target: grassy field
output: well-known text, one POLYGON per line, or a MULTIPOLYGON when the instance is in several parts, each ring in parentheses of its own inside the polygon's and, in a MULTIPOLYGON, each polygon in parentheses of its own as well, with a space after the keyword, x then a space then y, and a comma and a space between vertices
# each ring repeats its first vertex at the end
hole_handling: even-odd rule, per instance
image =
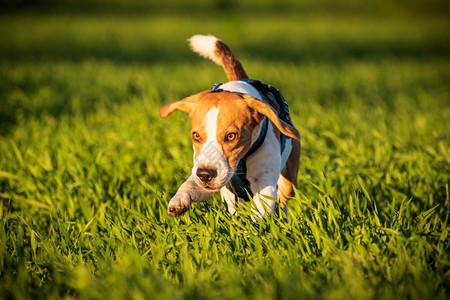
POLYGON ((380 2, 324 1, 322 6, 315 1, 247 1, 243 4, 171 1, 151 5, 135 0, 128 5, 116 0, 111 5, 74 6, 72 2, 23 5, 1 0, 0 36, 0 298, 165 299, 449 299, 450 295, 449 188, 450 176, 450 26, 446 1, 413 2, 404 7, 400 1, 380 2), (278 86, 289 103, 294 123, 301 133, 303 145, 297 195, 289 204, 289 223, 277 215, 253 224, 246 206, 231 217, 217 194, 210 201, 196 205, 180 219, 166 216, 167 202, 191 171, 192 155, 188 118, 180 112, 162 121, 157 114, 161 105, 212 87, 213 83, 226 81, 222 69, 190 52, 186 39, 196 33, 217 34, 235 50, 250 76, 278 86))

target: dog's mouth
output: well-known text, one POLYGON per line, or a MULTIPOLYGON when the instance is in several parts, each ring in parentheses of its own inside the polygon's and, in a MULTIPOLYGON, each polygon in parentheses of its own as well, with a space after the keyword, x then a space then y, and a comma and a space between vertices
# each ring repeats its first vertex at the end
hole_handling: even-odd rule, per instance
POLYGON ((205 190, 210 191, 218 191, 221 189, 213 186, 205 185, 207 186, 202 186, 205 190))
POLYGON ((213 191, 218 191, 228 183, 228 181, 227 181, 223 184, 218 184, 208 183, 206 184, 202 183, 200 184, 202 188, 208 191, 215 192, 213 191))

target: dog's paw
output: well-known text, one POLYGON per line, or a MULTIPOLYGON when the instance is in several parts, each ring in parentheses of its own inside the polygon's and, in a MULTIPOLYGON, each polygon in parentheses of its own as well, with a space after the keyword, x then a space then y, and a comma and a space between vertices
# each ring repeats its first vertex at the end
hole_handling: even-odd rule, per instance
POLYGON ((186 212, 190 207, 191 205, 191 201, 189 195, 185 194, 176 194, 170 201, 168 207, 168 215, 171 216, 179 216, 186 212))

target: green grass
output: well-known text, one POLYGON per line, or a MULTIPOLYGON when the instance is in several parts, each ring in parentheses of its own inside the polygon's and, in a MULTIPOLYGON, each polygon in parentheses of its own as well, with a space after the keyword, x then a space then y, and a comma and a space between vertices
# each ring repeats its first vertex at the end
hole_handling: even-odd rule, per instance
POLYGON ((108 9, 94 6, 91 10, 57 7, 49 10, 33 6, 20 9, 11 5, 0 17, 0 269, 0 298, 85 298, 306 299, 447 299, 450 294, 449 218, 450 146, 450 23, 443 9, 426 7, 420 1, 406 8, 396 1, 384 6, 376 0, 365 6, 345 0, 349 6, 326 2, 322 8, 313 2, 283 1, 279 11, 273 3, 257 1, 258 14, 245 14, 251 3, 231 13, 218 11, 224 4, 208 5, 201 1, 178 9, 155 4, 148 6, 136 0, 129 7, 118 1, 108 9), (226 78, 220 68, 190 52, 186 39, 196 33, 213 33, 228 43, 237 52, 250 76, 278 86, 289 103, 295 125, 303 136, 297 196, 289 202, 289 223, 277 215, 253 224, 247 206, 231 217, 217 194, 208 202, 195 205, 180 219, 166 216, 167 202, 188 175, 192 164, 192 148, 187 117, 180 112, 162 121, 157 114, 161 105, 206 89, 226 78))

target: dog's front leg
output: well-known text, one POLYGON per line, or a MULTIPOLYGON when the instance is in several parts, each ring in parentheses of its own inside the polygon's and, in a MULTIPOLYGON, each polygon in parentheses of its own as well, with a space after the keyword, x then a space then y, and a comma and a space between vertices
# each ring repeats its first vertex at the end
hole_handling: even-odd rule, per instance
POLYGON ((192 175, 188 180, 181 185, 177 192, 170 201, 168 207, 168 216, 177 216, 181 215, 185 212, 190 208, 192 202, 204 201, 211 197, 214 192, 209 192, 199 186, 195 181, 192 175))
MULTIPOLYGON (((249 181, 251 191, 253 195, 254 206, 252 211, 256 217, 263 218, 268 213, 274 213, 277 206, 277 180, 279 176, 281 163, 280 145, 279 142, 274 134, 268 134, 264 143, 256 153, 247 159, 247 177, 249 181)), ((269 133, 273 132, 271 124, 269 127, 269 133)))

